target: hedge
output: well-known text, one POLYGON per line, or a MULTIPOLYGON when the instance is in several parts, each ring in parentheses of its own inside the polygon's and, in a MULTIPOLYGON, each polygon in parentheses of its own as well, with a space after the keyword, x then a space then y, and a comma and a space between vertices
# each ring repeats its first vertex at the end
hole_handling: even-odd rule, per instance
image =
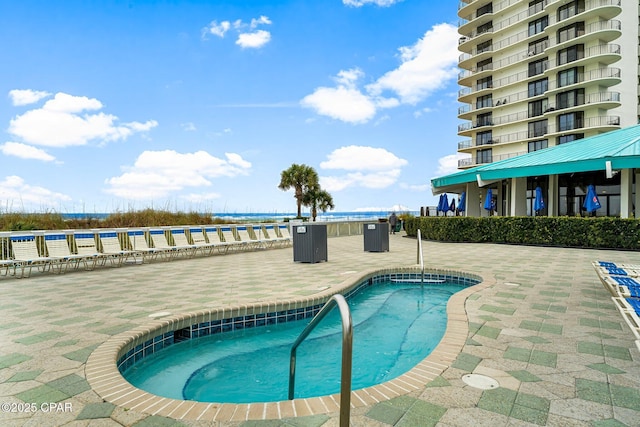
POLYGON ((605 217, 484 217, 413 217, 405 219, 405 230, 409 236, 416 236, 419 227, 423 239, 448 242, 499 243, 591 248, 605 248, 635 250, 640 250, 640 220, 605 217))

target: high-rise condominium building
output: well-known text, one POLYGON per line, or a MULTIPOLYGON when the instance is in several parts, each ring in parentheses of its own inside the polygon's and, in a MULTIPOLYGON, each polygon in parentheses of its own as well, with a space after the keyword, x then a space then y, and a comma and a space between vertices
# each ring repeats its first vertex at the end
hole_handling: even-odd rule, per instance
POLYGON ((638 50, 639 0, 502 0, 461 0, 459 4, 459 68, 460 100, 459 118, 466 121, 459 125, 458 135, 464 139, 458 144, 458 152, 469 154, 469 158, 459 161, 459 167, 463 169, 512 157, 638 123, 639 87, 638 50))

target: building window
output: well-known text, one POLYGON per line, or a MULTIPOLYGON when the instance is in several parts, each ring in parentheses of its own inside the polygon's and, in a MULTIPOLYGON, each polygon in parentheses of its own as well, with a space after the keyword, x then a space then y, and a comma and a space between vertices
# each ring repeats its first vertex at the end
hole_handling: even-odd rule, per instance
POLYGON ((548 58, 544 58, 539 60, 531 62, 528 65, 528 77, 530 77, 541 74, 548 68, 548 58))
POLYGON ((477 27, 477 34, 481 34, 490 31, 492 31, 492 21, 490 21, 477 27))
POLYGON ((478 164, 491 163, 492 161, 492 150, 490 147, 489 149, 485 149, 479 150, 476 153, 476 163, 478 164))
POLYGON ((481 16, 488 13, 493 13, 492 3, 490 3, 486 5, 477 9, 477 17, 481 16))
POLYGON ((572 39, 576 38, 585 34, 584 22, 578 22, 571 25, 562 28, 558 30, 557 37, 557 42, 562 43, 572 39))
POLYGON ((562 21, 578 14, 584 12, 585 8, 584 4, 584 0, 575 0, 558 8, 557 17, 558 15, 558 21, 562 21))
POLYGON ((477 64, 477 72, 480 72, 486 70, 491 70, 492 68, 492 58, 488 58, 488 59, 481 61, 480 60, 477 64))
POLYGON ((585 100, 584 93, 584 89, 579 89, 560 93, 556 95, 556 108, 559 109, 569 108, 584 104, 585 100))
POLYGON ((583 126, 583 117, 584 113, 580 111, 581 112, 576 112, 564 114, 559 115, 557 119, 558 123, 558 131, 560 132, 565 131, 582 128, 583 126))
POLYGON ((486 126, 491 126, 492 124, 492 113, 487 113, 483 114, 478 114, 476 123, 477 127, 486 126))
POLYGON ((533 138, 542 136, 547 133, 547 120, 546 119, 537 121, 528 124, 528 138, 533 138))
POLYGON ((577 133, 579 134, 575 134, 563 135, 558 138, 558 145, 585 138, 584 137, 584 133, 577 133))
POLYGON ((491 76, 477 80, 476 90, 480 90, 484 89, 491 88, 493 87, 492 82, 492 76, 491 76))
POLYGON ((570 69, 564 70, 558 73, 557 78, 557 87, 561 87, 569 85, 578 83, 581 79, 582 75, 582 67, 575 67, 570 69))
POLYGON ((532 141, 528 143, 528 152, 531 152, 543 149, 548 147, 548 141, 549 140, 546 139, 542 140, 532 141))
POLYGON ((484 53, 482 52, 490 51, 492 48, 492 40, 489 40, 478 44, 476 50, 477 48, 477 54, 484 53))
POLYGON ((484 108, 493 106, 492 97, 491 93, 488 95, 482 96, 477 98, 476 103, 476 109, 484 108))
POLYGON ((584 58, 584 44, 578 44, 562 50, 558 51, 557 58, 558 65, 562 65, 568 63, 584 58))
POLYGON ((529 43, 527 55, 532 56, 543 52, 548 46, 548 39, 546 36, 545 38, 537 40, 534 42, 529 43))
POLYGON ((490 144, 493 142, 492 137, 492 131, 486 131, 484 132, 478 132, 476 135, 476 144, 477 146, 490 144))
POLYGON ((529 3, 529 7, 528 12, 529 16, 530 16, 543 10, 544 7, 547 1, 548 0, 534 0, 529 3))
POLYGON ((545 16, 529 23, 528 30, 528 36, 533 36, 542 32, 548 25, 548 16, 545 16))
POLYGON ((532 97, 544 94, 548 89, 548 78, 537 80, 528 84, 528 97, 532 97))
POLYGON ((548 109, 548 101, 546 98, 540 100, 529 102, 528 107, 528 118, 540 116, 545 113, 548 109))

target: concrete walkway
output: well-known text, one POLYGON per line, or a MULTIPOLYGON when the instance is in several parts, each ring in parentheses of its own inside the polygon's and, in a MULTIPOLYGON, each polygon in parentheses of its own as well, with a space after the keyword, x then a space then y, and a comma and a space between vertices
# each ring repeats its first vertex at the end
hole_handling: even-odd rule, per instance
MULTIPOLYGON (((455 244, 423 242, 427 266, 476 273, 496 283, 468 297, 465 306, 469 322, 468 339, 457 359, 440 376, 419 391, 351 411, 351 426, 508 426, 531 425, 570 426, 640 426, 640 356, 631 333, 590 265, 594 259, 640 264, 640 253, 482 244, 455 244), (469 372, 496 378, 501 386, 488 390, 474 388, 461 380, 469 372)), ((364 253, 361 235, 328 239, 329 262, 314 264, 294 263, 291 248, 212 256, 203 258, 73 272, 62 275, 35 274, 29 279, 0 278, 0 397, 2 426, 168 426, 172 425, 257 426, 338 426, 338 412, 280 420, 229 422, 182 421, 141 413, 102 401, 85 380, 85 363, 92 352, 112 336, 150 322, 149 315, 160 312, 183 313, 227 305, 290 299, 313 295, 326 286, 336 287, 362 271, 397 266, 410 266, 416 263, 416 240, 392 234, 389 253, 364 253)))

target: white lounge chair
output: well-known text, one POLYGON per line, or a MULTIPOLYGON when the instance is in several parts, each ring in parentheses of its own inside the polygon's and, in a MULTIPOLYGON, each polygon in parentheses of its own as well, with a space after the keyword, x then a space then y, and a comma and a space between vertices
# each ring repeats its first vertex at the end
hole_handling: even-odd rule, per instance
POLYGON ((168 261, 174 258, 178 253, 175 248, 169 245, 166 236, 164 229, 149 229, 149 236, 153 245, 153 248, 149 247, 147 243, 147 248, 155 254, 154 258, 158 256, 163 260, 168 261))
POLYGON ((236 226, 235 229, 237 235, 242 243, 246 244, 249 249, 257 249, 265 247, 265 243, 250 234, 248 226, 236 226))
POLYGON ((176 250, 184 252, 189 257, 194 257, 198 248, 197 246, 189 242, 184 228, 172 228, 170 232, 173 240, 174 246, 176 250))
POLYGON ((36 267, 39 271, 44 272, 52 269, 60 260, 54 257, 48 257, 40 255, 36 242, 36 237, 32 234, 25 234, 23 235, 12 235, 10 238, 11 245, 13 253, 13 259, 20 263, 20 276, 15 276, 20 278, 29 277, 33 267, 36 267), (25 274, 28 266, 28 273, 25 274))
POLYGON ((267 242, 267 245, 271 247, 278 245, 279 246, 284 246, 288 244, 288 239, 279 236, 276 229, 277 225, 275 224, 265 224, 260 228, 264 236, 262 239, 267 242))
POLYGON ((227 253, 229 248, 233 246, 235 242, 234 243, 223 241, 220 237, 219 230, 219 226, 206 226, 204 229, 207 240, 209 244, 213 244, 214 247, 218 249, 219 253, 227 253))
POLYGON ((291 245, 292 243, 292 238, 290 234, 288 226, 285 224, 282 224, 278 225, 277 229, 279 233, 280 237, 284 239, 286 243, 286 245, 291 245))
POLYGON ((101 266, 105 265, 110 256, 102 253, 99 251, 95 233, 91 232, 74 232, 74 242, 77 255, 83 255, 96 258, 96 265, 99 261, 101 266))
POLYGON ((136 252, 131 250, 125 249, 121 246, 120 240, 116 231, 102 231, 98 232, 98 236, 102 250, 101 253, 105 255, 110 260, 112 265, 117 266, 121 266, 123 262, 128 261, 130 258, 134 263, 136 260, 136 252))
POLYGON ((221 232, 225 242, 229 245, 230 248, 237 250, 248 247, 248 242, 243 242, 237 239, 231 226, 223 226, 219 228, 221 232))
POLYGON ((81 262, 84 266, 85 270, 94 270, 98 258, 97 254, 90 255, 74 254, 70 251, 67 235, 63 233, 45 233, 44 238, 45 244, 49 257, 55 257, 59 259, 57 264, 59 272, 63 272, 63 266, 65 273, 71 265, 72 266, 77 269, 81 262))
MULTIPOLYGON (((205 255, 212 255, 216 247, 216 243, 208 242, 206 237, 202 228, 190 227, 189 230, 189 234, 193 243, 196 247, 196 252, 201 251, 205 255)), ((217 231, 216 234, 217 237, 217 231)))
POLYGON ((134 251, 139 253, 142 258, 142 262, 148 262, 160 257, 164 259, 165 257, 166 251, 159 249, 149 247, 149 243, 147 243, 147 237, 144 233, 144 230, 128 230, 127 233, 131 247, 134 251))

